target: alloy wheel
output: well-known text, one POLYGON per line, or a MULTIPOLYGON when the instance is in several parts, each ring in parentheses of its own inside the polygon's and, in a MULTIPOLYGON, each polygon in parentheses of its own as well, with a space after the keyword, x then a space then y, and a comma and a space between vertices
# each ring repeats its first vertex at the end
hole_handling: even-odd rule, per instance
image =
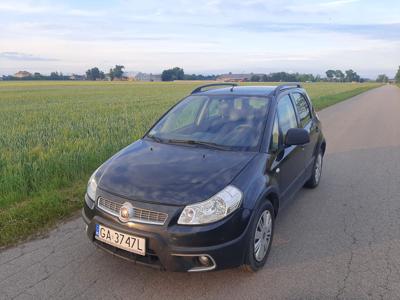
POLYGON ((319 183, 322 171, 322 155, 320 152, 317 157, 315 165, 314 178, 316 183, 319 183))
POLYGON ((261 215, 258 221, 255 233, 254 244, 254 255, 257 261, 259 262, 263 260, 268 250, 271 239, 272 229, 272 218, 271 214, 269 210, 265 210, 261 215))

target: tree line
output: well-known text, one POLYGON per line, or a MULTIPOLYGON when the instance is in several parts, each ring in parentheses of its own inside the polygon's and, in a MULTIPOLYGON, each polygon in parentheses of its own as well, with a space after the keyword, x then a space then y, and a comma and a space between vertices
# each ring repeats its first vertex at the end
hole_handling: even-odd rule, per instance
POLYGON ((400 85, 400 65, 396 74, 395 79, 396 83, 399 83, 400 85))
POLYGON ((106 75, 112 80, 117 79, 122 79, 124 71, 123 70, 125 67, 122 65, 117 65, 113 68, 110 68, 109 73, 105 74, 102 70, 101 72, 98 67, 95 67, 90 69, 86 71, 86 79, 91 80, 104 80, 106 77, 106 75))
POLYGON ((340 70, 330 70, 332 69, 325 71, 326 75, 326 76, 329 81, 346 82, 360 82, 362 79, 357 73, 351 69, 344 71, 344 72, 340 70))
MULTIPOLYGON (((360 82, 367 80, 362 78, 356 73, 351 69, 344 72, 337 70, 330 70, 326 71, 327 78, 323 78, 319 75, 314 76, 313 74, 309 73, 298 73, 278 72, 266 74, 250 74, 249 78, 247 78, 247 81, 256 82, 304 82, 330 81, 351 82, 355 81, 360 82)), ((173 68, 169 69, 163 71, 161 77, 163 81, 184 80, 214 80, 220 75, 211 75, 207 76, 201 75, 197 75, 193 74, 189 75, 185 74, 183 69, 178 67, 173 68)))
POLYGON ((77 76, 89 80, 104 80, 107 76, 111 80, 122 79, 124 71, 123 70, 125 67, 122 65, 117 65, 113 68, 110 68, 109 72, 105 73, 97 67, 92 67, 94 68, 89 69, 85 72, 85 76, 83 75, 65 75, 60 72, 51 72, 50 75, 43 75, 37 72, 34 73, 30 76, 26 76, 22 78, 10 75, 3 75, 2 78, 4 80, 71 80, 71 77, 77 76))
POLYGON ((219 76, 217 75, 209 75, 185 74, 183 69, 178 67, 173 67, 175 68, 168 69, 163 71, 161 75, 161 80, 164 81, 185 80, 214 80, 219 76))
MULTIPOLYGON (((244 81, 259 82, 316 82, 321 81, 344 82, 363 82, 367 80, 363 78, 351 69, 345 71, 329 69, 325 73, 327 77, 315 76, 310 73, 299 73, 277 72, 266 74, 252 74, 244 81)), ((164 70, 161 75, 161 81, 187 80, 216 80, 220 75, 185 74, 184 69, 177 67, 164 70)), ((125 67, 122 65, 117 65, 113 68, 111 68, 107 74, 96 67, 86 70, 85 75, 75 75, 83 79, 92 80, 103 80, 107 78, 111 80, 122 79, 123 77, 125 67)), ((10 75, 2 76, 2 80, 72 80, 71 76, 67 76, 60 72, 53 72, 49 75, 43 75, 37 72, 28 77, 21 78, 10 75)), ((389 78, 386 74, 381 74, 376 78, 376 82, 386 83, 389 82, 389 78)), ((394 78, 396 83, 400 83, 400 66, 394 78)))
POLYGON ((69 80, 70 78, 70 76, 64 75, 60 72, 51 72, 50 75, 43 75, 37 72, 35 72, 30 76, 21 78, 10 75, 3 75, 2 78, 4 80, 69 80))
POLYGON ((253 82, 308 82, 312 82, 321 81, 322 79, 319 75, 315 76, 312 74, 293 73, 281 72, 274 72, 276 73, 262 74, 254 74, 250 77, 250 81, 253 82))
MULTIPOLYGON (((387 83, 389 82, 389 77, 385 74, 381 74, 377 76, 376 82, 387 83)), ((394 79, 395 83, 400 84, 400 65, 397 71, 394 79)))
MULTIPOLYGON (((340 82, 360 82, 369 81, 369 79, 363 78, 351 69, 345 71, 329 69, 325 72, 326 76, 325 78, 318 75, 314 76, 312 73, 298 73, 278 72, 266 74, 251 74, 247 81, 256 82, 317 82, 321 81, 340 82)), ((163 71, 161 77, 162 81, 185 80, 215 80, 220 75, 206 75, 208 76, 192 74, 190 75, 185 74, 183 68, 175 67, 163 71)), ((389 77, 384 74, 380 74, 375 81, 385 83, 389 82, 389 77)), ((400 83, 400 66, 395 77, 396 83, 400 83)))

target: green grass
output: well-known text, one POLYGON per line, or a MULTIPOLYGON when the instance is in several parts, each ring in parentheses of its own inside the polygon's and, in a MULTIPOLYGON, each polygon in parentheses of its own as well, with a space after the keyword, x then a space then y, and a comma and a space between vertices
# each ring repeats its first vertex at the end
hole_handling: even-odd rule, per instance
POLYGON ((350 90, 346 90, 338 93, 326 95, 316 96, 313 101, 316 110, 320 110, 327 107, 335 104, 342 101, 350 98, 367 91, 371 89, 371 86, 361 86, 350 90))
MULTIPOLYGON (((87 180, 93 170, 116 151, 138 139, 165 110, 201 83, 190 82, 172 83, 93 82, 0 82, 0 246, 10 245, 54 224, 59 220, 68 216, 81 207, 87 180)), ((312 83, 304 85, 317 108, 320 109, 377 86, 376 84, 355 84, 312 83)))

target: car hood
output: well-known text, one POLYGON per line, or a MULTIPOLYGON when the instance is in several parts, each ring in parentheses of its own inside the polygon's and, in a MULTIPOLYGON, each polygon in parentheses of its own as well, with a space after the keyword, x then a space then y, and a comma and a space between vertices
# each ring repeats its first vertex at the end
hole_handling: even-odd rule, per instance
POLYGON ((249 152, 238 152, 217 150, 190 146, 165 144, 144 140, 139 140, 124 149, 112 158, 101 168, 98 181, 99 188, 111 193, 134 200, 171 205, 186 205, 208 199, 228 185, 256 154, 249 152))

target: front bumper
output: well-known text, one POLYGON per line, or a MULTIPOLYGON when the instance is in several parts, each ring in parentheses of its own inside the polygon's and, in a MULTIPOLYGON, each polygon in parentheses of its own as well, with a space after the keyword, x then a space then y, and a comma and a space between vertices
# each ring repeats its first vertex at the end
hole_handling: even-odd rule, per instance
POLYGON ((174 271, 204 271, 229 268, 240 266, 243 262, 248 240, 247 231, 250 218, 250 211, 246 209, 241 209, 221 221, 212 224, 197 226, 189 226, 177 225, 176 221, 182 208, 177 208, 176 214, 171 216, 163 226, 137 223, 131 224, 121 223, 118 219, 104 212, 95 205, 91 205, 87 198, 82 212, 82 216, 87 226, 86 232, 90 240, 94 242, 97 246, 115 255, 129 260, 139 264, 143 264, 163 270, 174 271), (100 224, 115 230, 128 234, 146 238, 146 256, 137 255, 101 242, 94 238, 96 224, 100 224), (209 267, 199 264, 199 256, 208 256, 212 263, 209 267))

